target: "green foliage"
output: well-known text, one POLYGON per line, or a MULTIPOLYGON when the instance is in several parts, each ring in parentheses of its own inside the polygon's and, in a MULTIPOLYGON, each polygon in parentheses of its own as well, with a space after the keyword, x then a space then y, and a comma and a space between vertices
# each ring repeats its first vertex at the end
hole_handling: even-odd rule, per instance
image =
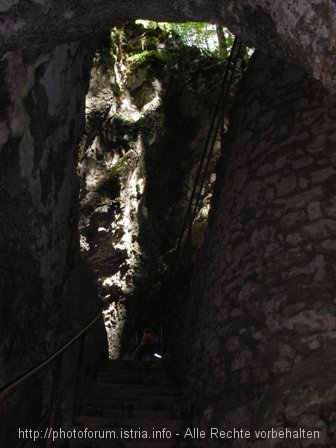
MULTIPOLYGON (((178 35, 183 43, 188 46, 197 46, 206 56, 210 56, 220 60, 228 59, 234 40, 234 35, 229 30, 224 27, 203 22, 194 22, 176 23, 158 22, 143 20, 139 20, 135 23, 141 23, 145 28, 154 30, 158 27, 167 32, 174 33, 178 35)), ((245 47, 242 52, 246 64, 253 51, 253 50, 245 47)))
POLYGON ((121 97, 121 93, 122 89, 121 88, 117 82, 116 82, 112 84, 111 85, 111 89, 115 97, 118 99, 121 97))
MULTIPOLYGON (((202 22, 169 23, 165 22, 141 21, 136 22, 140 23, 148 29, 154 29, 158 27, 167 32, 173 32, 180 36, 183 43, 189 46, 196 46, 202 50, 213 51, 218 49, 218 43, 216 26, 208 23, 202 22)), ((224 28, 223 31, 226 39, 228 49, 232 44, 234 37, 228 30, 224 28)))
POLYGON ((101 180, 98 189, 103 189, 108 190, 115 189, 119 183, 119 177, 121 174, 126 165, 127 161, 131 158, 132 152, 133 151, 129 151, 120 158, 117 162, 106 174, 101 180))
POLYGON ((111 39, 111 33, 108 29, 98 36, 96 55, 96 58, 103 68, 107 70, 111 68, 113 65, 115 61, 111 51, 112 44, 111 39))
POLYGON ((147 63, 155 62, 168 63, 171 61, 171 56, 164 52, 160 52, 157 50, 145 50, 140 53, 138 53, 131 55, 128 59, 131 63, 137 66, 147 63))
POLYGON ((167 29, 176 32, 181 38, 183 42, 187 45, 191 46, 193 45, 201 49, 211 50, 215 49, 217 45, 216 36, 216 27, 210 24, 202 22, 187 22, 183 23, 176 23, 166 24, 167 29))

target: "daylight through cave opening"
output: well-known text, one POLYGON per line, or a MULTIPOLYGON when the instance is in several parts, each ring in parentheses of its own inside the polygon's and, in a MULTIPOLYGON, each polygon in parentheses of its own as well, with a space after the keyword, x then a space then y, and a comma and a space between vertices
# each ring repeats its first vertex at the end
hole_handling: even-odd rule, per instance
POLYGON ((129 356, 136 343, 136 336, 143 328, 150 327, 158 334, 162 333, 163 300, 167 299, 167 280, 176 256, 175 252, 181 237, 184 245, 183 256, 174 282, 180 283, 170 300, 187 293, 192 269, 204 240, 213 187, 216 176, 215 166, 221 150, 220 137, 228 123, 228 112, 248 54, 241 50, 231 75, 231 90, 227 90, 225 110, 219 111, 218 99, 223 89, 223 79, 234 37, 222 28, 204 24, 159 24, 139 21, 106 31, 101 35, 93 62, 90 87, 86 102, 87 117, 85 135, 80 146, 79 169, 81 181, 81 216, 80 225, 82 250, 96 274, 101 299, 104 305, 104 318, 108 336, 110 357, 129 356), (197 199, 199 207, 189 219, 194 221, 188 236, 181 234, 189 207, 195 205, 197 199), (204 184, 195 193, 195 182, 204 184), (218 45, 219 28, 223 31, 218 45), (211 147, 211 154, 201 155, 211 147))
MULTIPOLYGON (((139 0, 133 4, 108 0, 71 2, 11 0, 0 4, 1 77, 0 144, 0 273, 0 358, 1 446, 21 447, 17 428, 35 428, 51 410, 57 426, 71 426, 72 389, 51 409, 56 383, 62 392, 71 375, 77 376, 80 344, 67 351, 61 362, 49 363, 45 370, 4 397, 13 381, 53 354, 97 317, 84 349, 89 361, 81 372, 84 385, 90 384, 100 361, 107 355, 106 340, 95 283, 99 280, 100 295, 105 304, 105 325, 118 327, 117 319, 126 324, 120 334, 121 357, 130 356, 137 326, 157 325, 161 280, 171 264, 195 175, 195 162, 199 157, 197 141, 204 140, 216 94, 205 87, 220 80, 214 64, 206 63, 198 71, 199 52, 188 49, 178 56, 178 41, 168 52, 164 38, 158 46, 147 40, 155 29, 145 33, 139 45, 134 24, 114 38, 116 58, 109 51, 110 33, 103 34, 92 72, 102 72, 92 85, 106 104, 101 112, 91 100, 86 133, 80 149, 78 168, 81 180, 81 237, 84 253, 79 253, 78 204, 78 180, 73 157, 84 128, 84 102, 92 59, 91 46, 97 34, 124 19, 139 17, 160 20, 212 20, 230 27, 246 45, 255 45, 259 51, 249 63, 232 109, 224 150, 216 169, 216 186, 211 208, 208 231, 202 250, 197 252, 197 241, 203 242, 204 228, 202 220, 186 246, 187 262, 178 271, 166 316, 166 362, 183 388, 184 414, 192 418, 192 425, 208 431, 210 427, 283 428, 317 430, 320 438, 297 441, 308 446, 335 446, 335 383, 330 372, 335 371, 336 306, 335 302, 336 136, 334 5, 329 0, 271 2, 263 0, 250 1, 156 2, 139 0), (129 42, 140 50, 128 49, 126 61, 121 55, 125 34, 131 35, 129 42), (183 288, 196 258, 196 264, 190 290, 183 288), (58 371, 60 382, 53 381, 58 371)), ((198 446, 213 446, 212 439, 197 440, 198 446)), ((284 440, 271 440, 278 448, 288 443, 284 440)), ((118 348, 110 344, 110 355, 117 357, 118 348)), ((246 447, 258 444, 255 440, 245 440, 246 447)))

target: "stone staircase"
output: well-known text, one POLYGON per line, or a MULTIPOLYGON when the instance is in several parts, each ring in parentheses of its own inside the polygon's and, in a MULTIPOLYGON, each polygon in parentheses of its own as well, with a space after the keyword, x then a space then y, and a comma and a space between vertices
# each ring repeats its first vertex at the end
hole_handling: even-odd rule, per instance
POLYGON ((77 419, 74 429, 82 432, 82 438, 72 439, 70 448, 182 448, 186 446, 183 436, 185 426, 182 421, 179 398, 179 391, 165 372, 164 364, 161 360, 145 361, 108 360, 102 365, 93 388, 84 400, 81 414, 77 419))

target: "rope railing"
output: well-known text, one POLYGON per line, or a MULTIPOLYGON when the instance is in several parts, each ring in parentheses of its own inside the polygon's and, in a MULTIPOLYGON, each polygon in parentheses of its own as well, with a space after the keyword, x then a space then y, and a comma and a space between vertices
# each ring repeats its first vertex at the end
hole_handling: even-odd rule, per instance
MULTIPOLYGON (((235 37, 231 50, 226 68, 221 85, 221 91, 215 106, 207 135, 195 178, 194 184, 188 204, 179 239, 175 251, 175 253, 167 284, 170 284, 178 267, 183 260, 185 250, 182 246, 186 231, 188 231, 187 240, 190 233, 192 225, 196 216, 201 197, 201 193, 207 177, 208 169, 213 152, 219 129, 224 121, 224 112, 228 98, 233 77, 242 46, 235 37), (179 258, 182 250, 182 256, 179 258)), ((221 140, 225 134, 221 131, 221 140)))
POLYGON ((175 251, 173 260, 163 285, 163 291, 161 297, 161 343, 164 344, 164 323, 165 325, 164 306, 165 302, 169 294, 175 275, 183 261, 186 251, 187 242, 191 238, 192 226, 199 210, 202 199, 202 192, 207 178, 209 166, 212 159, 213 153, 219 130, 220 130, 221 145, 223 148, 224 131, 223 127, 225 111, 227 104, 232 83, 237 64, 241 53, 242 43, 235 37, 230 53, 221 85, 220 94, 213 111, 207 135, 196 174, 191 194, 188 203, 188 205, 175 251))
POLYGON ((202 190, 207 178, 208 170, 212 157, 219 128, 221 128, 221 146, 223 147, 224 134, 225 134, 223 127, 224 121, 224 111, 228 100, 230 89, 241 50, 242 46, 242 43, 239 43, 237 49, 236 56, 232 62, 232 67, 229 79, 227 82, 228 69, 225 73, 225 76, 222 84, 220 102, 221 100, 221 105, 220 109, 221 111, 213 137, 213 139, 207 157, 202 179, 201 178, 200 187, 196 199, 194 208, 191 220, 193 222, 199 211, 202 197, 202 190))
MULTIPOLYGON (((102 317, 100 312, 90 323, 81 330, 70 340, 48 357, 0 389, 0 410, 8 398, 17 391, 27 385, 27 383, 41 373, 49 368, 56 362, 56 366, 53 373, 51 385, 51 392, 50 405, 45 414, 41 416, 34 429, 40 428, 42 424, 48 421, 51 429, 54 422, 57 409, 64 395, 72 384, 75 388, 72 410, 71 409, 73 421, 76 416, 79 404, 80 390, 80 378, 82 370, 90 358, 91 353, 84 358, 85 354, 85 347, 86 337, 92 328, 102 317), (62 374, 62 364, 64 355, 78 342, 79 348, 76 362, 76 366, 70 377, 60 390, 60 382, 62 374)), ((22 448, 27 447, 33 440, 29 439, 22 444, 22 448)), ((48 439, 47 444, 47 448, 52 447, 52 439, 48 439)))

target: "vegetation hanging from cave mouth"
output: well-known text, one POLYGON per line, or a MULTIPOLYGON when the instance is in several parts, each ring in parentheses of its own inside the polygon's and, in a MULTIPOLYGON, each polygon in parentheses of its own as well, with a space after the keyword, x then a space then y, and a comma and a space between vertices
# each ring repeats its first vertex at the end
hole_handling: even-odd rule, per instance
MULTIPOLYGON (((81 216, 80 225, 82 249, 96 274, 102 300, 110 347, 110 358, 120 357, 121 345, 125 348, 122 353, 129 353, 135 343, 134 334, 148 326, 160 332, 160 297, 165 276, 170 267, 183 223, 184 217, 211 120, 211 116, 218 97, 233 38, 228 32, 206 24, 163 24, 144 21, 140 23, 129 23, 105 32, 100 36, 92 70, 90 90, 87 99, 87 117, 86 132, 79 151, 79 171, 81 179, 81 216)), ((180 271, 180 293, 186 294, 191 273, 204 240, 213 186, 216 177, 215 168, 221 150, 219 134, 214 142, 215 150, 209 164, 209 171, 203 193, 203 199, 190 240, 187 259, 180 271)), ((244 48, 235 72, 224 121, 227 126, 228 114, 235 90, 245 67, 248 50, 244 48)))

